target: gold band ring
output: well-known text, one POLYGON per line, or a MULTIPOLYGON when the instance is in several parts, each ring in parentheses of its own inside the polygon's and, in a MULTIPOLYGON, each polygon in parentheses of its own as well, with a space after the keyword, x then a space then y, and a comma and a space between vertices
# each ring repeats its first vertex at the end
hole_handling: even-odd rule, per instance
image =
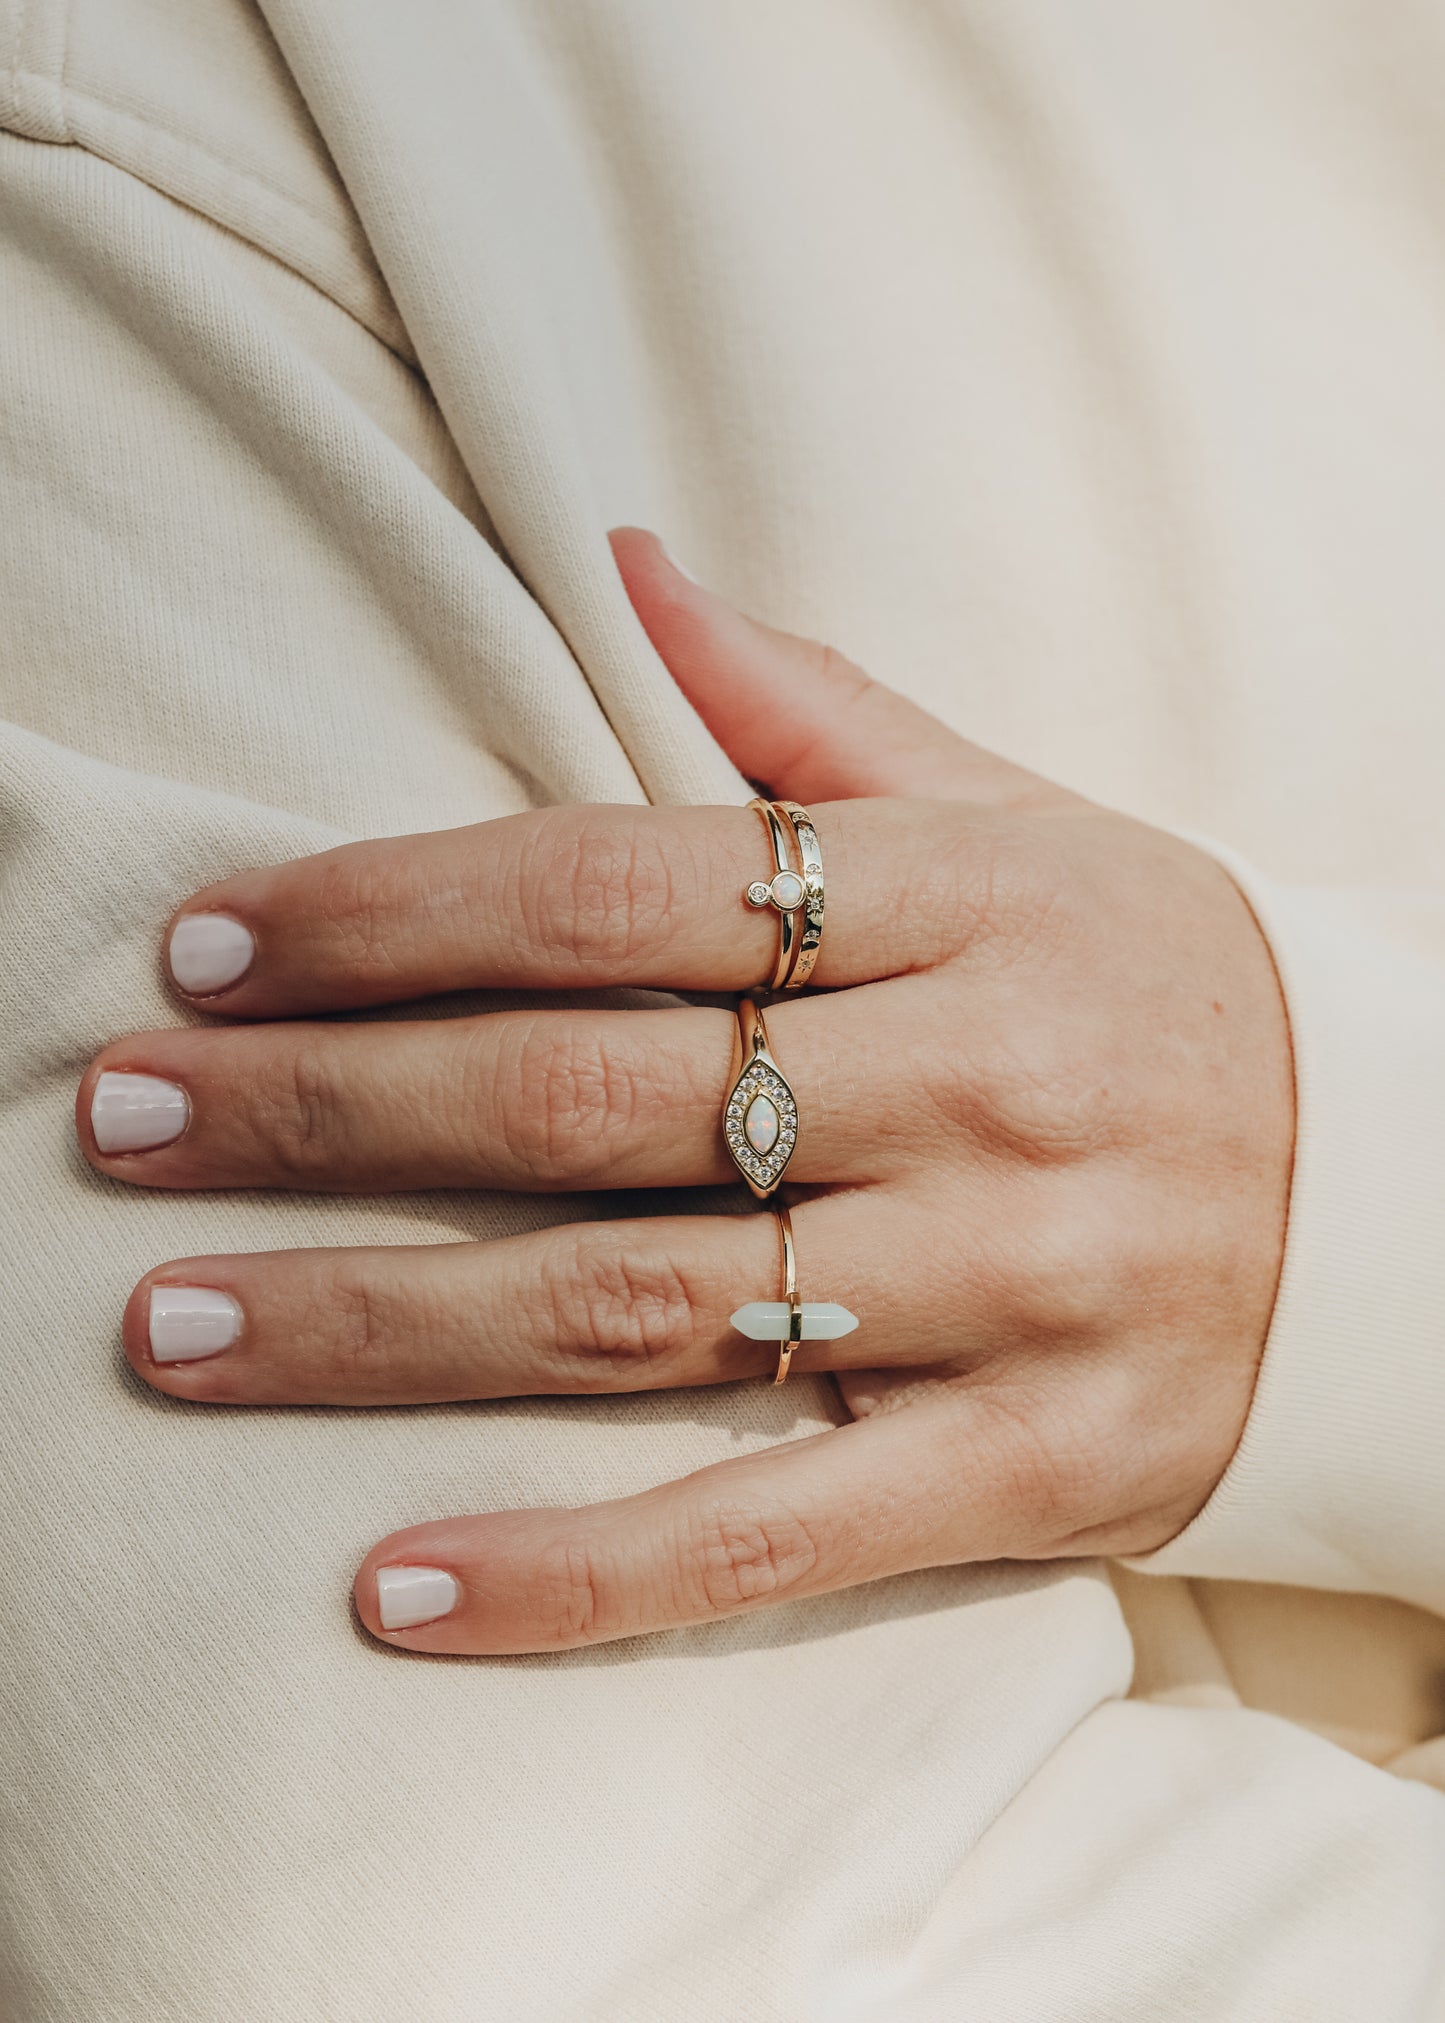
POLYGON ((793 800, 774 803, 775 809, 787 818, 795 834, 802 869, 803 905, 799 936, 790 967, 784 977, 782 987, 786 989, 801 988, 808 983, 817 961, 824 925, 824 880, 821 848, 810 813, 793 800))
POLYGON ((789 1310, 787 1335, 780 1341, 777 1367, 773 1382, 776 1387, 786 1382, 794 1350, 802 1338, 802 1308, 797 1295, 796 1261, 790 1216, 786 1205, 778 1203, 771 1208, 777 1219, 780 1242, 783 1283, 781 1298, 789 1310))
POLYGON ((746 903, 757 909, 770 906, 777 911, 780 931, 779 950, 772 976, 763 987, 774 991, 784 988, 797 960, 807 891, 804 874, 793 868, 788 847, 788 836, 794 833, 793 826, 784 816, 781 806, 758 796, 748 804, 763 820, 776 868, 770 880, 750 882, 743 895, 746 903))
POLYGON ((746 996, 738 1005, 740 1064, 724 1104, 722 1120, 726 1146, 745 1182, 757 1199, 766 1199, 779 1186, 796 1144, 798 1116, 795 1094, 771 1052, 761 1007, 746 996))

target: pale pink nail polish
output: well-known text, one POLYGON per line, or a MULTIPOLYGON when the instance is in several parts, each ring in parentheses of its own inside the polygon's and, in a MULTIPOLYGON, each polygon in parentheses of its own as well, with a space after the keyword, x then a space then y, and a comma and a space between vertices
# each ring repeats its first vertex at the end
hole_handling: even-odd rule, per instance
POLYGON ((379 1569, 376 1575, 378 1612, 383 1629, 407 1628, 445 1616, 455 1607, 461 1590, 453 1575, 442 1569, 426 1566, 393 1566, 379 1569))
POLYGON ((176 984, 190 995, 206 995, 223 989, 237 981, 249 967, 255 955, 255 940, 249 929, 231 917, 219 914, 198 913, 182 917, 172 930, 168 952, 169 969, 176 984))
POLYGON ((150 1293, 148 1330, 151 1355, 157 1363, 167 1364, 206 1358, 230 1347, 239 1337, 242 1320, 241 1308, 233 1298, 217 1289, 185 1286, 154 1286, 150 1293))
POLYGON ((91 1108, 92 1129, 98 1149, 105 1154, 156 1149, 174 1141, 185 1129, 191 1116, 188 1095, 179 1085, 146 1074, 103 1072, 95 1085, 91 1108))

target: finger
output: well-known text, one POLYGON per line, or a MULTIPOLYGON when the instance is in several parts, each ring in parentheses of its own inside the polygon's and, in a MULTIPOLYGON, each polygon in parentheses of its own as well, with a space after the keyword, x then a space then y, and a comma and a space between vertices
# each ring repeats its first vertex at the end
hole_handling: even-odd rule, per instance
POLYGON ((1012 1413, 993 1410, 983 1395, 956 1388, 906 1408, 713 1467, 637 1496, 578 1510, 544 1509, 452 1518, 408 1527, 380 1541, 366 1557, 354 1583, 356 1607, 371 1632, 412 1650, 480 1654, 550 1651, 705 1622, 919 1568, 1039 1551, 1043 1535, 1036 1512, 1050 1503, 1054 1486, 1012 1413), (378 1583, 388 1596, 389 1629, 382 1615, 378 1583))
MULTIPOLYGON (((711 1384, 773 1373, 780 1340, 741 1333, 732 1317, 746 1306, 781 1302, 784 1270, 775 1215, 747 1211, 739 1215, 655 1217, 571 1224, 482 1243, 302 1250, 175 1259, 146 1273, 127 1303, 123 1330, 126 1352, 137 1373, 158 1389, 193 1402, 382 1405, 532 1395, 616 1393, 711 1384)), ((1013 1301, 997 1287, 1010 1236, 983 1194, 962 1235, 955 1200, 946 1216, 898 1188, 825 1194, 793 1206, 791 1217, 800 1300, 844 1308, 858 1324, 841 1335, 803 1340, 793 1352, 792 1372, 839 1371, 868 1411, 894 1394, 891 1374, 979 1369, 1031 1351, 1041 1336, 1041 1295, 1013 1301), (895 1260, 908 1243, 916 1260, 901 1280, 895 1260)))
MULTIPOLYGON (((129 1300, 122 1329, 127 1356, 139 1375, 158 1389, 193 1402, 385 1405, 533 1395, 615 1393, 712 1384, 773 1374, 779 1341, 755 1340, 733 1327, 732 1314, 753 1301, 777 1302, 782 1284, 776 1218, 746 1214, 588 1222, 480 1243, 295 1251, 177 1259, 146 1274, 129 1300)), ((827 1201, 796 1209, 794 1243, 813 1279, 834 1303, 871 1305, 876 1322, 837 1340, 804 1341, 793 1353, 793 1371, 821 1370, 903 1350, 909 1331, 896 1314, 886 1332, 876 1325, 880 1252, 866 1265, 857 1247, 857 1215, 836 1215, 827 1201)))
MULTIPOLYGON (((780 1339, 745 1335, 732 1322, 744 1306, 781 1300, 783 1268, 775 1215, 669 1216, 574 1224, 489 1241, 174 1258, 146 1273, 124 1310, 125 1353, 147 1384, 196 1404, 432 1404, 463 1398, 609 1394, 732 1382, 775 1373, 780 1339)), ((928 1261, 949 1254, 949 1223, 876 1189, 806 1201, 790 1210, 799 1298, 845 1308, 859 1324, 840 1336, 800 1341, 790 1372, 910 1372, 963 1367, 969 1342, 983 1360, 1010 1320, 986 1270, 968 1275, 928 1261), (896 1255, 912 1239, 922 1260, 900 1281, 896 1255)))
POLYGON ((678 684, 744 775, 804 801, 901 794, 967 800, 1001 808, 1036 809, 1077 803, 1075 796, 967 741, 826 645, 770 628, 744 614, 679 571, 655 535, 637 528, 618 528, 609 536, 623 582, 643 627, 678 684))
MULTIPOLYGON (((756 811, 743 808, 664 809, 604 807, 552 809, 464 828, 350 845, 268 869, 249 871, 207 888, 186 901, 166 936, 167 959, 176 985, 202 1007, 240 1018, 272 1017, 391 1002, 469 988, 580 988, 644 986, 711 991, 747 990, 770 977, 778 954, 778 915, 745 903, 746 886, 773 873, 767 835, 756 811)), ((978 845, 896 802, 814 807, 827 879, 827 923, 813 982, 849 985, 928 964, 957 947, 973 909, 990 907, 987 823, 980 819, 978 845)))
MULTIPOLYGON (((298 1023, 153 1031, 110 1045, 88 1067, 77 1096, 77 1126, 83 1153, 98 1170, 133 1184, 174 1188, 261 1186, 352 1193, 483 1185, 526 1191, 704 1185, 737 1178, 722 1132, 722 1109, 742 1065, 737 1018, 721 1009, 681 1008, 655 1011, 519 1012, 419 1022, 298 1023)), ((788 1179, 858 1184, 911 1164, 929 1127, 926 982, 920 982, 906 1023, 870 990, 779 1005, 768 1014, 768 1039, 793 1095, 763 1089, 772 1107, 740 1113, 743 1125, 769 1129, 772 1144, 790 1152, 788 1179), (869 1047, 881 1050, 897 1086, 887 1103, 855 1100, 856 1062, 869 1047)))

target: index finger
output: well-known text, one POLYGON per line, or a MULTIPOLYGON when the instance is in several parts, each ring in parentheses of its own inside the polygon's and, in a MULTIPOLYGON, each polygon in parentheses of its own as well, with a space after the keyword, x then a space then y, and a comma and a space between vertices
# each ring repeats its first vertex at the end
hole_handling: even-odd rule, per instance
MULTIPOLYGON (((177 987, 198 1006, 240 1018, 271 1017, 399 1001, 464 989, 648 987, 739 992, 766 982, 777 954, 778 914, 746 904, 745 887, 772 874, 765 829, 754 809, 592 806, 554 808, 460 828, 352 844, 272 868, 249 871, 204 889, 183 905, 167 933, 167 960, 177 987)), ((939 839, 933 823, 919 823, 913 803, 859 800, 814 809, 824 855, 828 914, 814 982, 833 985, 863 982, 932 960, 957 933, 958 904, 915 904, 920 886, 939 879, 939 839)))

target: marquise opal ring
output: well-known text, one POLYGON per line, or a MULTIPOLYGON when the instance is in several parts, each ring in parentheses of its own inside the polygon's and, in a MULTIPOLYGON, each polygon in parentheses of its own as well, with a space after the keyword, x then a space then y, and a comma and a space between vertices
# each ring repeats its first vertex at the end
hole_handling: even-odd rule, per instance
POLYGON ((773 991, 800 988, 807 984, 817 960, 824 920, 824 886, 821 847, 809 812, 796 803, 755 798, 750 805, 763 819, 776 869, 770 879, 750 882, 742 896, 752 908, 772 907, 779 917, 779 951, 772 975, 764 987, 773 991), (795 869, 788 840, 795 844, 799 863, 795 869))
POLYGON ((800 1341, 838 1339, 858 1328, 858 1317, 839 1304, 831 1302, 802 1302, 798 1299, 795 1251, 789 1211, 784 1205, 774 1204, 772 1210, 778 1221, 783 1279, 782 1298, 775 1302, 751 1302, 731 1315, 731 1325, 751 1340, 777 1340, 780 1352, 773 1384, 780 1385, 787 1379, 794 1351, 800 1341))
POLYGON ((741 1063, 724 1103, 722 1122, 726 1146, 745 1182, 758 1199, 766 1199, 779 1186, 796 1145, 798 1114, 795 1094, 771 1052, 761 1007, 747 996, 739 1001, 738 1016, 741 1063))

